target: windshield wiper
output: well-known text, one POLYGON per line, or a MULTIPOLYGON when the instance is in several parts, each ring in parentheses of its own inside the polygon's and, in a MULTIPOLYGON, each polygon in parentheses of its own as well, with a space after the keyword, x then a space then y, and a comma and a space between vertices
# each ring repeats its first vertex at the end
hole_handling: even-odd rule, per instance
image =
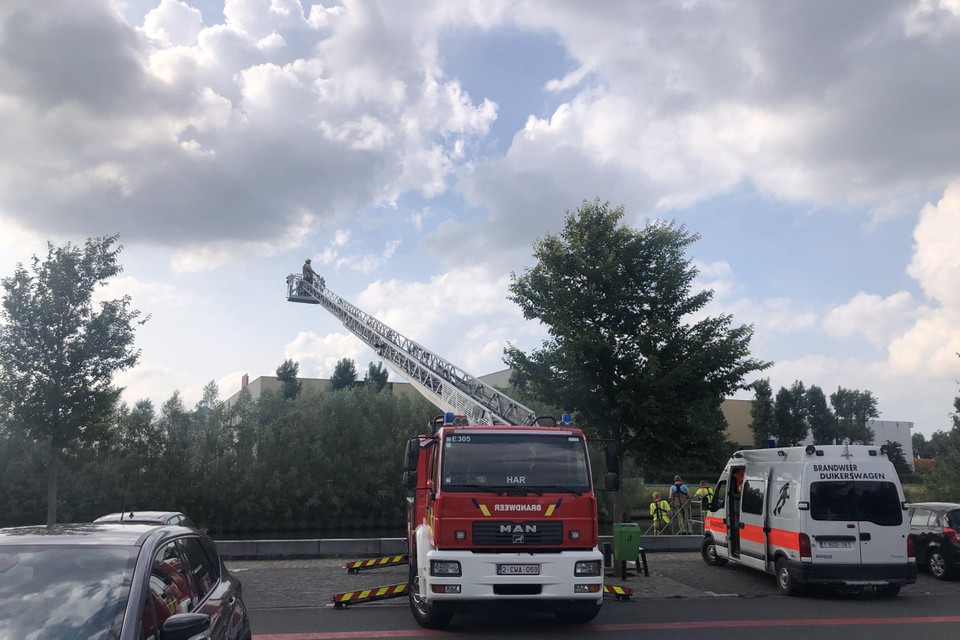
POLYGON ((467 489, 494 493, 498 495, 507 495, 508 488, 494 485, 472 484, 451 484, 445 485, 444 489, 448 491, 455 491, 467 489))
POLYGON ((565 485, 532 485, 523 487, 529 492, 535 493, 542 496, 544 492, 550 491, 567 493, 571 493, 579 497, 585 492, 565 485))

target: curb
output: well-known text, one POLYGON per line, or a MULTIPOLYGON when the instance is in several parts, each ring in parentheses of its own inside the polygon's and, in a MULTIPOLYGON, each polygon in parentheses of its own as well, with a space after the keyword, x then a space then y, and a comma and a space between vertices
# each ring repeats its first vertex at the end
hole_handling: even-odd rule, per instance
MULTIPOLYGON (((222 557, 227 560, 254 559, 296 559, 338 557, 375 557, 402 554, 407 553, 406 538, 358 538, 359 539, 245 540, 216 540, 216 545, 222 557)), ((661 535, 641 537, 640 546, 647 552, 699 551, 703 538, 698 535, 661 535)), ((604 543, 613 543, 613 536, 599 536, 599 544, 602 549, 604 543)))

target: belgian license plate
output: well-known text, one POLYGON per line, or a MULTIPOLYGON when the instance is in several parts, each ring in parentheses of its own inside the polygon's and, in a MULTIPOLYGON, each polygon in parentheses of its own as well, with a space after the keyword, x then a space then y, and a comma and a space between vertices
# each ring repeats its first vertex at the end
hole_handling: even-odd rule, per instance
POLYGON ((497 575, 540 575, 540 564, 497 564, 497 575))
POLYGON ((849 548, 852 544, 848 541, 822 541, 820 544, 821 548, 849 548))

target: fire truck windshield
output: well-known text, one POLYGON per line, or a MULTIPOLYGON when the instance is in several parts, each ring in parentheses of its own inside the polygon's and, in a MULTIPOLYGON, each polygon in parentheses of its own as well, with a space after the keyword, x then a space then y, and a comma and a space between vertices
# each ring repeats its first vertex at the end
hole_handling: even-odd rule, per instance
POLYGON ((447 435, 444 439, 441 468, 442 489, 449 491, 475 491, 481 487, 512 493, 516 491, 539 493, 556 491, 580 494, 589 491, 591 481, 585 446, 581 438, 567 434, 493 433, 478 434, 459 432, 447 435))

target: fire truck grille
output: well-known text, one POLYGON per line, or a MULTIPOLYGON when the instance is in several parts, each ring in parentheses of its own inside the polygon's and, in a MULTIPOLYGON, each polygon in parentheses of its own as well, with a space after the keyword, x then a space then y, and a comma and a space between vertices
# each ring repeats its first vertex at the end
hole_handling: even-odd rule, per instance
POLYGON ((473 543, 477 545, 528 546, 559 545, 563 543, 563 524, 557 521, 549 522, 540 521, 530 522, 477 521, 473 523, 472 532, 473 543))

